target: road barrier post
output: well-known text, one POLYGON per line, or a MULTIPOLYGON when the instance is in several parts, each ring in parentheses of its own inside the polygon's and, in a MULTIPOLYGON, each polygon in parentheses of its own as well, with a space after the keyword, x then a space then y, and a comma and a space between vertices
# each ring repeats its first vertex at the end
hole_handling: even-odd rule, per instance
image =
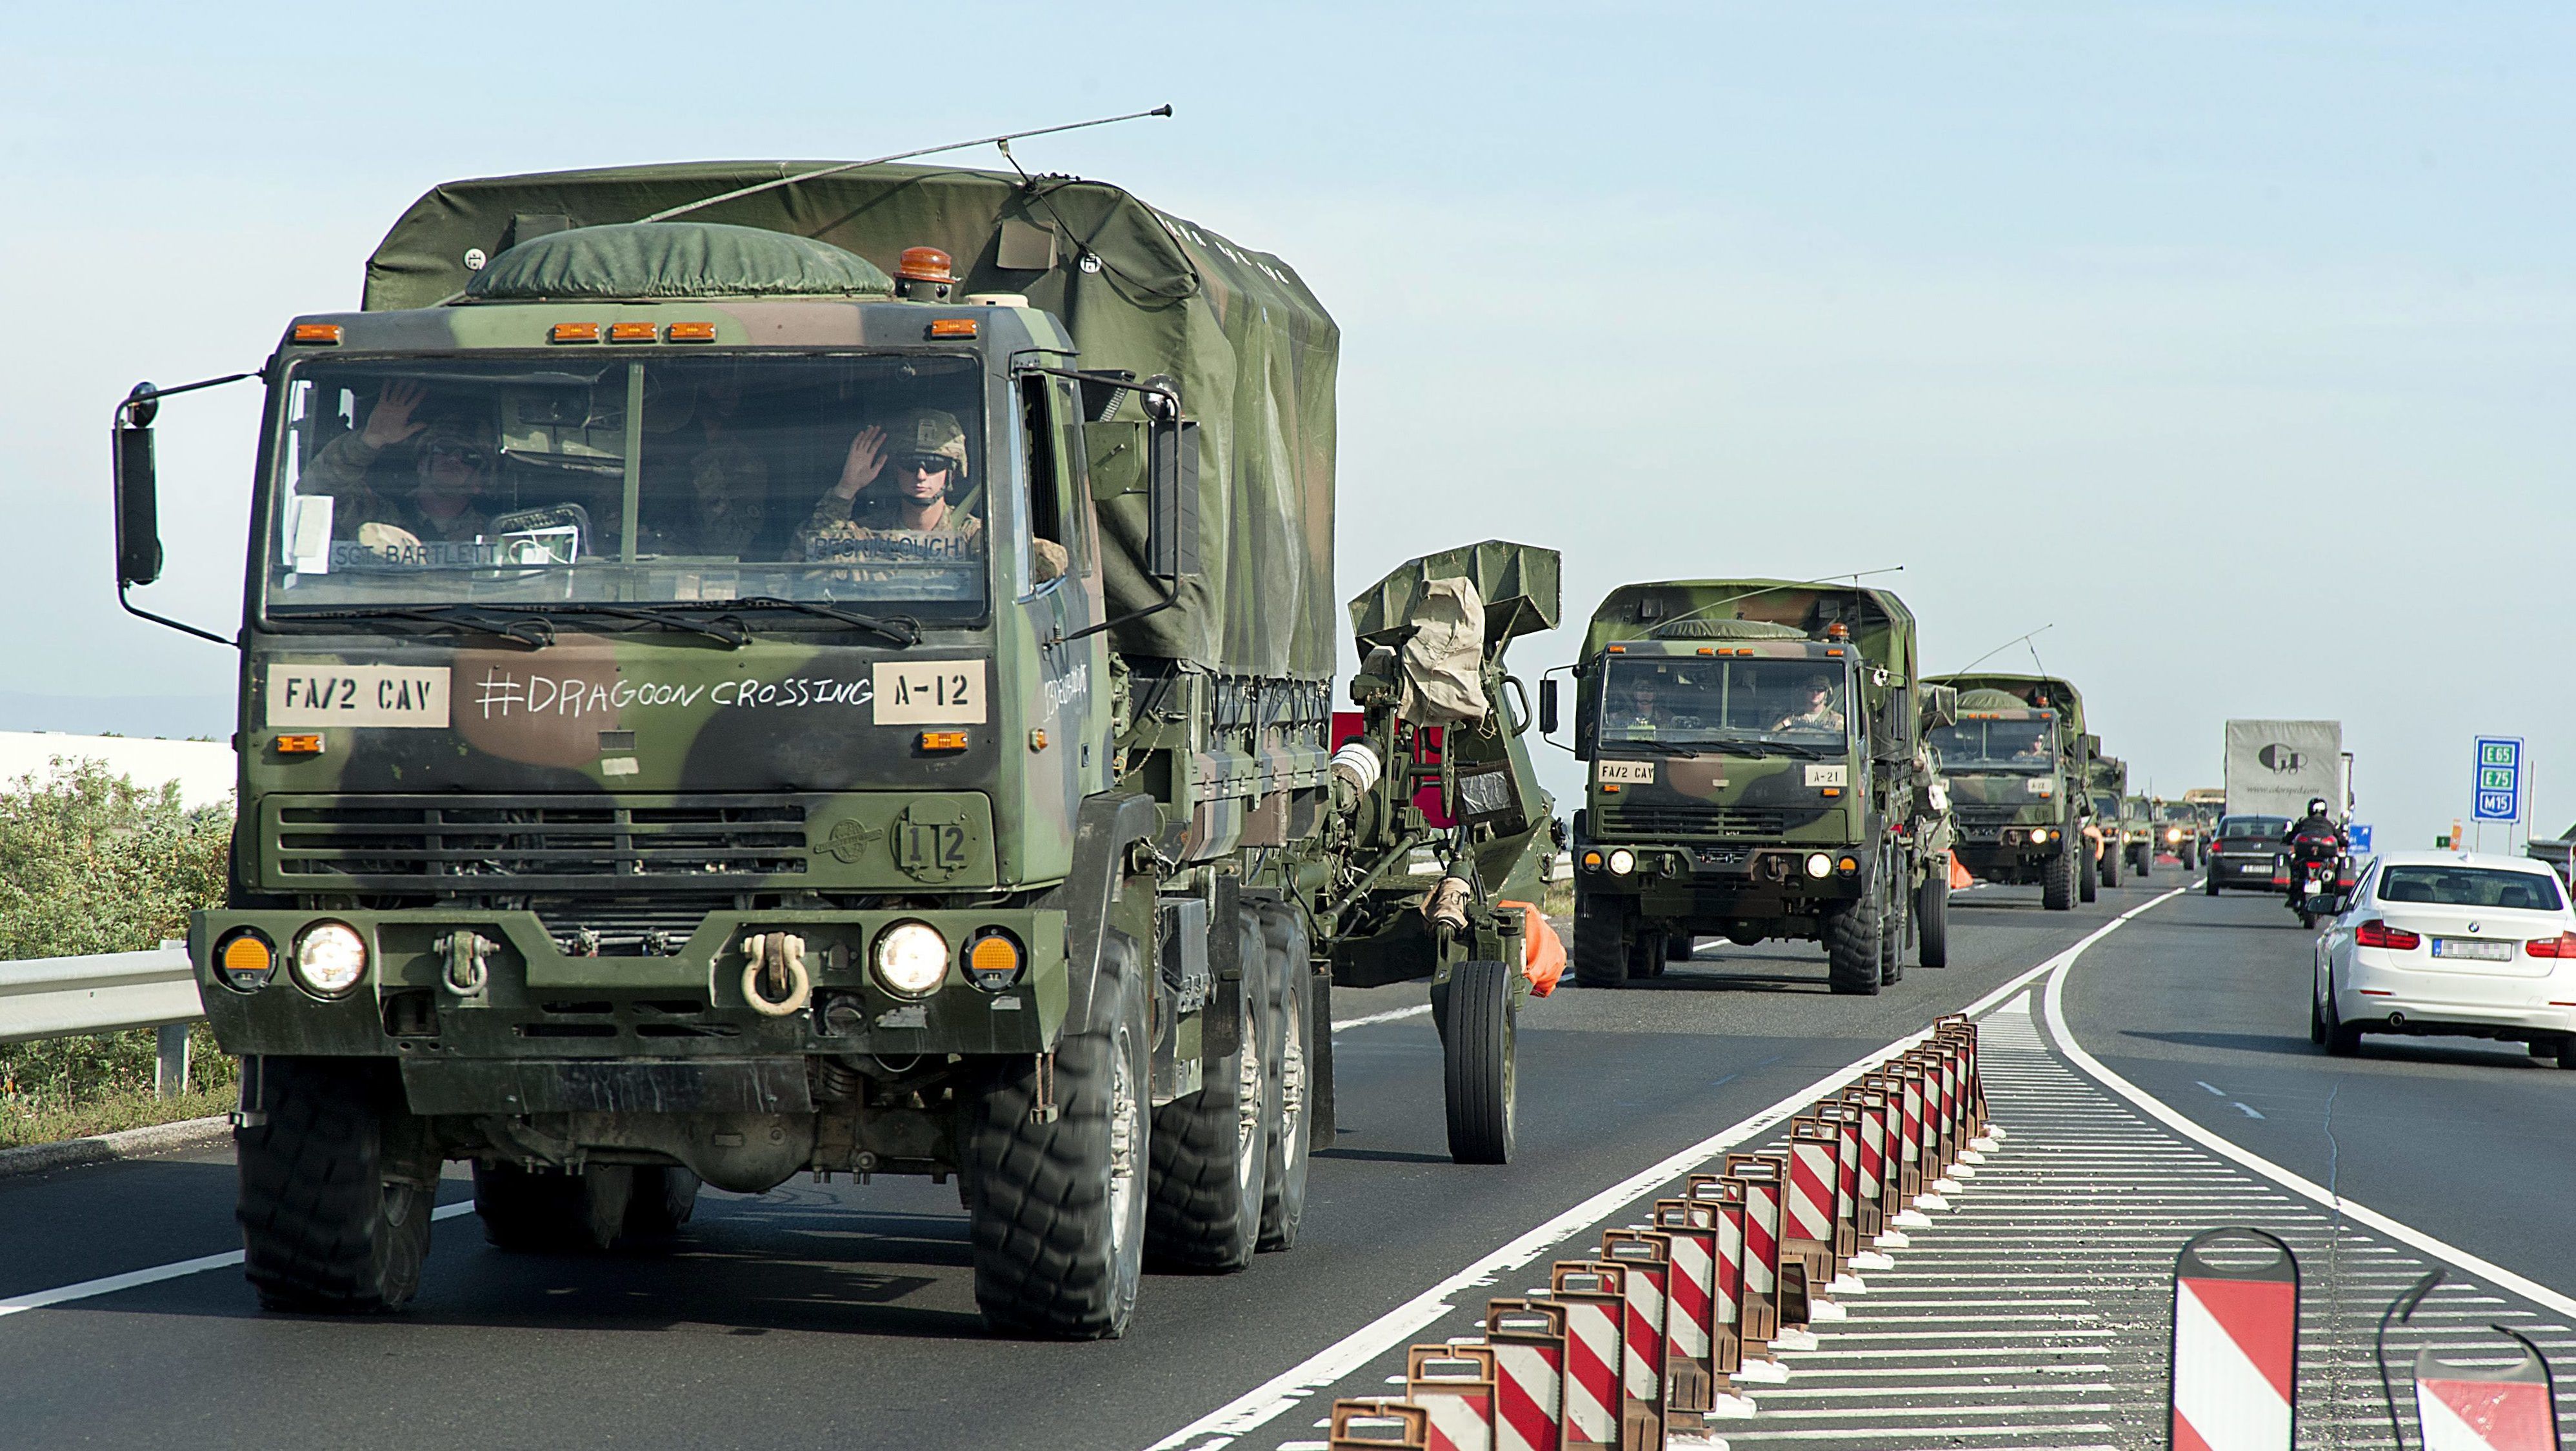
POLYGON ((1629 1229, 1602 1232, 1602 1258, 1626 1268, 1625 1363, 1623 1378, 1629 1413, 1641 1407, 1654 1412, 1659 1436, 1673 1385, 1669 1329, 1672 1244, 1669 1236, 1653 1230, 1629 1229))
POLYGON ((1746 1211, 1746 1268, 1748 1288, 1768 1295, 1774 1326, 1767 1338, 1775 1348, 1801 1348, 1808 1319, 1807 1261, 1787 1252, 1783 1242, 1787 1173, 1785 1155, 1729 1153, 1724 1160, 1724 1173, 1744 1183, 1746 1211))
POLYGON ((1562 1451, 1565 1405, 1566 1307, 1546 1301, 1499 1299, 1487 1303, 1486 1338, 1494 1353, 1496 1393, 1494 1426, 1497 1451, 1562 1451))
POLYGON ((1496 1380, 1495 1357, 1491 1346, 1444 1344, 1414 1346, 1409 1349, 1406 1380, 1407 1400, 1429 1412, 1427 1451, 1494 1451, 1496 1380))
POLYGON ((1336 1399, 1331 1409, 1328 1424, 1328 1446, 1332 1451, 1425 1451, 1429 1438, 1429 1418, 1427 1410, 1402 1400, 1372 1399, 1336 1399))
POLYGON ((1792 1122, 1787 1158, 1783 1258, 1794 1254, 1804 1263, 1811 1293, 1820 1293, 1841 1267, 1836 1244, 1836 1183, 1839 1173, 1839 1134, 1819 1120, 1803 1119, 1792 1122))
POLYGON ((1838 1270, 1847 1267, 1860 1251, 1864 1238, 1861 1226, 1859 1190, 1860 1139, 1860 1115, 1857 1108, 1845 1102, 1833 1101, 1820 1105, 1820 1112, 1832 1129, 1836 1138, 1835 1248, 1838 1270))
POLYGON ((1625 1269, 1618 1265, 1558 1261, 1551 1270, 1549 1299, 1565 1308, 1564 1425, 1569 1451, 1618 1445, 1621 1424, 1625 1298, 1625 1269))
POLYGON ((1744 1208, 1740 1186, 1717 1176, 1695 1175, 1686 1180, 1685 1194, 1690 1200, 1714 1205, 1717 1255, 1712 1312, 1712 1368, 1716 1375, 1731 1378, 1741 1367, 1745 1351, 1744 1208))
POLYGON ((2508 1368, 2444 1360, 2432 1348, 2420 1351, 2414 1367, 2420 1434, 2424 1451, 2559 1451, 2561 1443, 2555 1410, 2554 1381, 2540 1350, 2520 1334, 2499 1325, 2490 1327, 2520 1342, 2523 1360, 2508 1368))
MULTIPOLYGON (((1667 1327, 1670 1364, 1693 1366, 1710 1397, 1727 1375, 1716 1363, 1717 1320, 1718 1206, 1697 1200, 1674 1199, 1656 1201, 1651 1222, 1670 1244, 1667 1327)), ((1705 1412, 1711 1406, 1705 1397, 1699 1403, 1676 1408, 1705 1412)))
POLYGON ((2294 1433, 2299 1284, 2297 1261, 2286 1244, 2268 1233, 2242 1226, 2205 1231, 2185 1244, 2175 1260, 2170 1358, 2169 1445, 2175 1451, 2291 1451, 2294 1433), (2226 1248, 2229 1239, 2249 1242, 2226 1248))

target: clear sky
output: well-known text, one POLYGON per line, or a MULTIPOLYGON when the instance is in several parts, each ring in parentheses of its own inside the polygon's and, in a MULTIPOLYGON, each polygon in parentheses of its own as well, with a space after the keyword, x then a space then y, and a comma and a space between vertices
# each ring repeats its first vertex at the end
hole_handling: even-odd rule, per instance
MULTIPOLYGON (((1348 595, 1409 554, 1494 535, 1564 550, 1570 621, 1622 579, 1881 568, 1922 618, 1929 663, 1948 669, 2034 627, 2045 664, 2081 685, 2105 743, 2162 792, 2216 782, 2226 716, 2340 717, 2358 759, 2363 819, 2414 845, 2466 812, 2473 732, 2529 736, 2544 835, 2576 816, 2576 692, 2562 663, 2571 527, 2576 12, 2548 4, 1605 6, 679 6, 488 6, 10 6, 0 13, 9 347, 0 352, 0 511, 29 615, 0 648, 0 691, 69 696, 222 694, 230 654, 120 615, 110 577, 104 426, 124 388, 255 366, 294 311, 352 306, 364 255, 411 197, 453 176, 676 158, 848 157, 1171 101, 1178 118, 1023 144, 1026 164, 1109 179, 1296 265, 1343 325, 1340 577, 1348 595)), ((239 396, 171 403, 161 428, 169 579, 146 598, 227 632, 237 616, 253 411, 239 396)), ((1524 675, 1572 654, 1571 629, 1520 647, 1524 675)))

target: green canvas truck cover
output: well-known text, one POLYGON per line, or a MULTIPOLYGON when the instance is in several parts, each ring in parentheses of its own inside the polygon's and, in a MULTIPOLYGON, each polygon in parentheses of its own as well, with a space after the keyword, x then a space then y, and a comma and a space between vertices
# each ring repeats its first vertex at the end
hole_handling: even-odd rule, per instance
MULTIPOLYGON (((784 232, 838 246, 892 275, 906 247, 935 246, 954 258, 961 293, 1017 293, 1066 323, 1081 355, 1038 362, 1174 377, 1201 437, 1201 572, 1174 607, 1118 627, 1112 636, 1123 654, 1176 660, 1229 675, 1329 680, 1336 660, 1332 558, 1338 328, 1291 267, 1099 182, 942 167, 878 165, 821 176, 686 212, 686 220, 784 232)), ((637 221, 711 196, 835 165, 828 162, 712 162, 598 169, 455 181, 435 187, 405 211, 368 261, 362 306, 370 310, 432 307, 459 298, 475 275, 467 260, 496 258, 513 244, 573 228, 637 221)), ((1096 468, 1112 616, 1144 608, 1162 598, 1141 571, 1146 520, 1141 468, 1096 468)), ((1137 396, 1128 393, 1109 423, 1141 421, 1137 396)))

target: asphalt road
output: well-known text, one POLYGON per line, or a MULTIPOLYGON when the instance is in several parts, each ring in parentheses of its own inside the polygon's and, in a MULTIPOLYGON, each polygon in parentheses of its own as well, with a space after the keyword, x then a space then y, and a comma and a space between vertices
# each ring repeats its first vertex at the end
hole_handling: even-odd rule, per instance
MULTIPOLYGON (((1256 1386, 1544 1220, 2047 959, 2153 891, 2126 886, 2069 915, 2041 912, 2034 889, 1979 889, 1954 903, 1952 966, 1863 1000, 1826 995, 1821 954, 1802 944, 1718 951, 1623 992, 1562 989, 1523 1018, 1518 1163, 1458 1167, 1445 1156, 1436 1037, 1422 1016, 1352 1028, 1337 1037, 1339 1143, 1316 1158, 1303 1244, 1232 1277, 1149 1276, 1134 1328, 1123 1342, 1072 1346, 992 1341, 974 1314, 963 1219, 953 1189, 912 1181, 788 1185, 764 1197, 705 1194, 691 1231, 668 1253, 583 1257, 511 1256, 487 1249, 471 1216, 441 1222, 420 1299, 403 1315, 343 1322, 260 1314, 236 1268, 221 1268, 0 1319, 0 1441, 30 1445, 802 1445, 1144 1447, 1256 1386)), ((2559 1082, 2510 1054, 2378 1043, 2353 1064, 2308 1049, 2295 985, 2306 938, 2276 903, 2192 896, 2164 904, 2094 948, 2077 970, 2071 1000, 2078 1037, 2105 1061, 2216 1129, 2323 1181, 2322 1137, 2297 1107, 2335 1097, 2340 1181, 2347 1192, 2555 1285, 2571 1277, 2515 1244, 2501 1195, 2482 1216, 2463 1217, 2476 1178, 2532 1159, 2508 1146, 2559 1082)), ((0 1298, 235 1248, 229 1154, 215 1153, 0 1182, 0 1298)), ((1336 995, 1344 1020, 1420 1001, 1418 988, 1336 995)))
POLYGON ((2576 1077, 2519 1045, 2464 1038, 2368 1036, 2358 1058, 2335 1059, 2307 1039, 2307 1004, 2315 941, 2278 898, 2232 893, 2211 900, 2196 889, 2138 919, 2088 952, 2070 976, 2066 1016, 2078 1042, 2111 1069, 2211 1131, 2319 1184, 2563 1293, 2576 1293, 2576 1265, 2540 1227, 2576 1198, 2576 1156, 2567 1152, 2567 1125, 2576 1105, 2576 1077))

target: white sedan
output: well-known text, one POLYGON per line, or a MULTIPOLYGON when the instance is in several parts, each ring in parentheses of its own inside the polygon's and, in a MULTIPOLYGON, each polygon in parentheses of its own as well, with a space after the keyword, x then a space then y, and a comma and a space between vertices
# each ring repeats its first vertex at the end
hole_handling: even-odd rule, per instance
POLYGON ((2318 937, 2311 1038, 2341 1057, 2354 1054, 2364 1033, 2461 1035, 2528 1042, 2535 1053, 2554 1052, 2561 1067, 2576 1068, 2576 918, 2556 873, 2536 860, 2487 854, 2420 851, 2387 853, 2374 860, 2357 883, 2349 904, 2318 937))

